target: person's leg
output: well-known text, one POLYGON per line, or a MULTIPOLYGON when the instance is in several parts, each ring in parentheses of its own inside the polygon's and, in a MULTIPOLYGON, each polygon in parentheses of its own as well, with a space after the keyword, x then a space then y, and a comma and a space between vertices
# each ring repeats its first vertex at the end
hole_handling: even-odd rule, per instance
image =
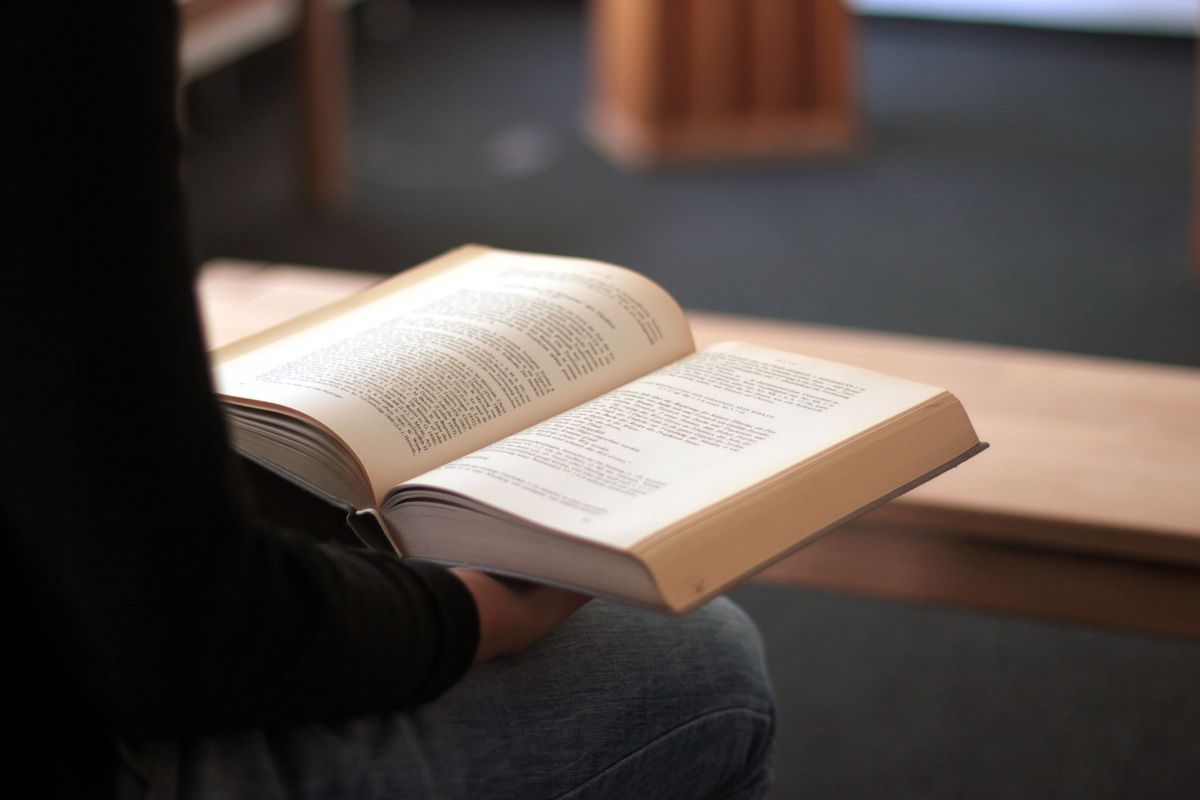
POLYGON ((163 775, 181 797, 236 797, 571 798, 761 798, 771 781, 776 714, 757 631, 740 609, 721 599, 683 618, 674 618, 599 601, 591 603, 526 652, 475 667, 440 700, 410 712, 323 726, 306 726, 279 733, 255 732, 179 745, 173 775, 163 775))

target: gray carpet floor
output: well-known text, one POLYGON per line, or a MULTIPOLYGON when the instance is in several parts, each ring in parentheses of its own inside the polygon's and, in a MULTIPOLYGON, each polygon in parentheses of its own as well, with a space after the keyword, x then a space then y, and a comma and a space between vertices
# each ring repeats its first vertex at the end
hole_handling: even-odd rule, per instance
MULTIPOLYGON (((291 53, 278 46, 188 88, 189 170, 196 252, 393 272, 465 241, 612 260, 650 274, 690 307, 1200 366, 1200 280, 1188 271, 1187 244, 1193 97, 1191 41, 871 19, 859 23, 861 101, 868 136, 861 154, 851 159, 627 174, 590 150, 579 129, 586 73, 582 8, 578 2, 418 3, 413 7, 377 0, 355 11, 355 201, 345 214, 325 217, 303 209, 293 168, 291 53)), ((783 712, 778 797, 1200 797, 1200 645, 991 615, 754 585, 734 593, 762 627, 783 712)))

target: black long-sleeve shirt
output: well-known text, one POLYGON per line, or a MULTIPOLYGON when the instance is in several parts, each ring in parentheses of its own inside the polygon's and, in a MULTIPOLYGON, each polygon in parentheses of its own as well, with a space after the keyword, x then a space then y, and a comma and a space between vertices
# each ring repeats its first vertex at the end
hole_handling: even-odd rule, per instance
POLYGON ((460 677, 472 657, 479 632, 474 606, 463 585, 447 572, 374 553, 330 546, 259 522, 249 505, 211 391, 193 296, 178 168, 179 142, 175 118, 175 7, 170 0, 122 4, 21 4, 0 33, 4 94, 0 99, 0 184, 6 210, 0 224, 0 368, 0 569, 7 727, 19 741, 4 750, 15 766, 57 786, 111 780, 110 731, 130 736, 180 735, 378 712, 427 701, 460 677))

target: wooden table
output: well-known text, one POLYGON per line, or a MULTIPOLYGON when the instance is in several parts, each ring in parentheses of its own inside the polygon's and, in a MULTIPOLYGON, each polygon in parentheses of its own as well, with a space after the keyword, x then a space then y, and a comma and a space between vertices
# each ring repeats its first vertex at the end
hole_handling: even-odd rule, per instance
MULTIPOLYGON (((689 313, 698 346, 725 339, 743 339, 873 368, 951 389, 963 400, 980 434, 992 447, 980 457, 781 560, 759 576, 765 580, 924 602, 945 603, 1167 635, 1200 637, 1200 369, 1177 367, 696 312, 689 313)), ((376 275, 244 262, 214 262, 205 267, 199 286, 211 346, 223 344, 376 282, 376 275)))

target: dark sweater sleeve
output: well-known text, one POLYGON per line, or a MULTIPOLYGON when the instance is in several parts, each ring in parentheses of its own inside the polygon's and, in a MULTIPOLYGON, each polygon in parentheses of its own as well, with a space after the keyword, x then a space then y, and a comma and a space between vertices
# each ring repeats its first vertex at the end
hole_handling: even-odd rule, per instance
POLYGON ((20 591, 52 647, 84 696, 125 733, 180 734, 247 725, 269 725, 383 711, 423 702, 438 695, 467 669, 476 645, 479 624, 470 594, 452 574, 385 555, 331 546, 263 524, 249 510, 213 396, 191 286, 178 167, 179 146, 175 122, 175 4, 165 0, 151 4, 36 4, 22 9, 4 34, 5 136, 2 183, 9 215, 0 242, 6 281, 2 296, 4 389, 0 390, 0 495, 5 553, 21 582, 20 591))

